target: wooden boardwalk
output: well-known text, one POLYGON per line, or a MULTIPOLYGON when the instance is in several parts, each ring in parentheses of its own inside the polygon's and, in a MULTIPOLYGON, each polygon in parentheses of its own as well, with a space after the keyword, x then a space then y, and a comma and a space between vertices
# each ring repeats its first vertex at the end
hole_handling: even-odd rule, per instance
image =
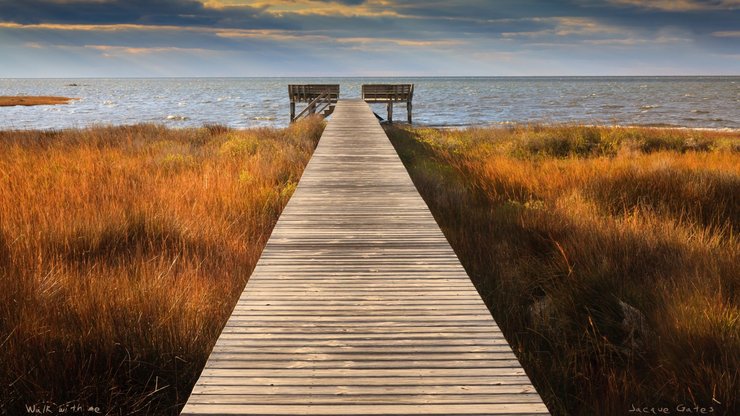
POLYGON ((284 211, 236 307, 224 329, 184 409, 183 415, 241 414, 246 415, 469 415, 548 414, 543 404, 416 189, 396 153, 367 104, 359 100, 340 100, 292 199, 284 211))

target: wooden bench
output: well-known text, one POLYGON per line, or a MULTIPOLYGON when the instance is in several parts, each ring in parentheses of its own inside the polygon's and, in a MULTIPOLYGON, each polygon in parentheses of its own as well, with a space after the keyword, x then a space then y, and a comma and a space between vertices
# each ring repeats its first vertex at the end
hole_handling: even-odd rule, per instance
POLYGON ((325 117, 332 113, 339 97, 340 88, 339 84, 289 84, 288 90, 290 101, 290 118, 292 122, 300 118, 311 114, 322 113, 325 117), (307 105, 297 116, 296 114, 296 103, 306 103, 307 105))
POLYGON ((405 102, 407 106, 407 111, 408 123, 412 123, 412 104, 414 88, 414 84, 364 84, 362 87, 362 99, 368 103, 387 103, 388 121, 393 122, 393 103, 400 102, 405 102))

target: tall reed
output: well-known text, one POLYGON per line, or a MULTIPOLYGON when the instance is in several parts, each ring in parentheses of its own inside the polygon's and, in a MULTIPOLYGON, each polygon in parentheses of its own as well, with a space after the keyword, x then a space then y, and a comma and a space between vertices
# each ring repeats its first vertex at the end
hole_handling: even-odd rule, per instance
POLYGON ((187 397, 262 250, 281 211, 291 195, 323 129, 323 121, 312 119, 284 129, 233 130, 222 126, 175 130, 153 125, 142 125, 57 131, 0 131, 0 408, 11 414, 26 414, 25 406, 49 401, 55 405, 94 406, 109 414, 177 414, 187 397))
POLYGON ((740 242, 737 237, 740 220, 740 133, 640 128, 606 128, 575 126, 519 126, 508 128, 479 128, 445 131, 432 129, 388 128, 388 132, 421 193, 552 412, 558 415, 624 415, 634 407, 667 407, 675 415, 681 405, 700 414, 702 407, 717 414, 740 415, 740 242))

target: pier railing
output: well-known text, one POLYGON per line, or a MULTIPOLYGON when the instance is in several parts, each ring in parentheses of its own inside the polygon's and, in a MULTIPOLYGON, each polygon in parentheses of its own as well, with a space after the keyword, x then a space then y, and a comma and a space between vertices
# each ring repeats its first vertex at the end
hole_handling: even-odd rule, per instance
POLYGON ((368 103, 387 103, 388 121, 393 122, 393 104, 397 102, 405 102, 407 105, 407 114, 408 122, 412 123, 412 105, 414 89, 414 84, 366 84, 362 86, 362 99, 368 103))
POLYGON ((340 88, 338 84, 289 84, 288 90, 290 101, 290 114, 291 122, 312 114, 321 114, 325 117, 332 113, 339 97, 340 88), (296 103, 307 103, 306 107, 296 115, 296 103))

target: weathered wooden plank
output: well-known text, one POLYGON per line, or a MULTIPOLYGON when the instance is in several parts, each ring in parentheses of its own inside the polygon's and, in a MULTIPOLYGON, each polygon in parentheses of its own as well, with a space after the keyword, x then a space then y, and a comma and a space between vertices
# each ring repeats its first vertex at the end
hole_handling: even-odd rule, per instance
MULTIPOLYGON (((521 367, 511 368, 492 368, 458 369, 431 369, 427 368, 413 369, 361 369, 357 368, 323 369, 305 369, 301 368, 293 369, 273 369, 268 373, 273 377, 295 377, 328 378, 375 377, 416 377, 475 376, 521 376, 526 375, 521 367)), ((215 368, 208 366, 203 371, 201 376, 212 377, 235 377, 248 378, 264 376, 267 372, 261 369, 249 369, 215 368)))
POLYGON ((496 394, 485 393, 481 394, 417 394, 413 395, 405 394, 374 394, 370 395, 352 394, 336 394, 332 393, 324 394, 313 393, 309 394, 250 394, 239 393, 235 394, 195 394, 191 403, 206 404, 248 404, 259 405, 267 403, 271 405, 286 404, 291 405, 300 404, 322 405, 339 404, 356 404, 361 403, 366 405, 415 404, 421 403, 428 404, 496 404, 527 403, 541 403, 541 399, 536 393, 496 394))
POLYGON ((469 300, 461 299, 446 300, 440 299, 435 300, 429 299, 404 299, 400 300, 396 299, 363 300, 353 301, 326 301, 322 302, 311 299, 305 299, 284 301, 278 299, 265 301, 250 299, 241 300, 236 304, 239 306, 272 306, 277 308, 283 306, 294 306, 298 307, 305 306, 324 306, 329 307, 333 306, 382 307, 413 307, 418 306, 441 307, 447 305, 478 305, 479 300, 473 299, 469 300))
POLYGON ((458 314, 463 312, 467 313, 480 311, 480 306, 475 304, 465 305, 455 304, 457 305, 423 305, 429 307, 422 307, 411 305, 411 307, 400 308, 374 307, 367 305, 363 305, 358 307, 338 306, 330 306, 325 308, 307 307, 298 307, 282 310, 271 305, 267 306, 237 306, 232 313, 232 315, 287 315, 306 314, 341 315, 374 314, 374 316, 385 315, 392 316, 402 314, 419 315, 423 314, 432 315, 453 313, 458 314))
POLYGON ((533 403, 509 404, 464 404, 460 405, 440 404, 412 404, 368 405, 359 403, 348 405, 312 405, 308 404, 292 405, 281 404, 277 405, 200 404, 188 404, 189 411, 199 414, 214 415, 299 415, 352 416, 389 415, 479 415, 483 416, 506 415, 536 415, 547 414, 547 409, 543 404, 533 403))
POLYGON ((365 103, 358 101, 340 101, 294 194, 280 218, 247 285, 217 343, 182 413, 186 415, 228 414, 259 415, 459 415, 548 414, 540 398, 411 181, 390 142, 365 103))
POLYGON ((325 360, 315 361, 265 360, 260 362, 250 358, 243 361, 231 356, 223 359, 211 358, 211 368, 218 369, 308 369, 338 369, 342 368, 363 369, 382 369, 386 370, 407 369, 454 369, 459 370, 459 374, 464 374, 466 369, 496 368, 519 368, 518 360, 427 360, 423 361, 417 360, 413 361, 409 360, 402 361, 396 360, 376 360, 364 361, 352 359, 353 357, 343 361, 338 360, 332 361, 325 360))
POLYGON ((282 351, 286 354, 293 353, 297 354, 344 355, 352 355, 356 356, 378 354, 414 354, 422 357, 428 354, 448 354, 477 352, 482 353, 488 352, 495 353, 499 352, 512 353, 507 343, 503 342, 495 345, 472 346, 468 345, 457 346, 453 345, 442 346, 438 345, 395 345, 383 346, 373 345, 369 346, 335 345, 306 346, 302 345, 282 346, 281 347, 253 345, 246 343, 230 346, 219 345, 217 351, 225 354, 232 353, 239 354, 254 353, 273 354, 277 351, 282 351))
MULTIPOLYGON (((439 330, 434 327, 418 326, 396 327, 391 328, 371 326, 373 327, 348 327, 332 328, 313 326, 309 327, 301 326, 297 327, 289 324, 282 326, 257 327, 247 326, 225 328, 222 334, 267 334, 274 335, 283 333, 304 335, 311 334, 321 334, 329 336, 335 334, 384 334, 390 331, 397 334, 416 333, 433 333, 438 334, 439 330)), ((491 332, 495 327, 487 325, 485 326, 457 326, 445 328, 444 333, 484 333, 493 338, 501 338, 500 335, 491 332)))
POLYGON ((399 376, 387 377, 350 377, 340 378, 310 377, 224 377, 202 376, 197 385, 210 386, 311 386, 434 386, 438 387, 464 385, 498 386, 505 385, 527 386, 532 387, 527 376, 511 376, 497 375, 488 377, 472 376, 425 377, 403 377, 399 376))
POLYGON ((449 385, 441 386, 415 385, 393 386, 314 386, 274 386, 264 385, 254 386, 214 385, 198 386, 193 390, 193 394, 221 394, 225 395, 242 394, 287 394, 302 395, 315 394, 319 395, 336 394, 351 395, 402 394, 406 395, 413 394, 431 395, 436 394, 487 394, 496 395, 537 393, 532 386, 514 385, 449 385))
POLYGON ((248 345, 250 347, 257 347, 261 346, 278 348, 330 346, 340 343, 345 346, 363 346, 368 347, 373 346, 387 342, 391 343, 395 346, 425 346, 442 348, 452 346, 458 346, 479 347, 501 345, 507 345, 506 341, 502 339, 497 340, 493 339, 463 339, 455 338, 445 339, 423 340, 404 339, 398 340, 371 339, 357 340, 353 339, 337 340, 328 339, 322 340, 308 340, 304 341, 296 340, 286 340, 263 338, 256 338, 248 341, 242 340, 235 340, 221 339, 217 342, 216 347, 248 345))
POLYGON ((442 361, 486 360, 514 360, 516 356, 506 351, 496 352, 487 351, 476 353, 430 353, 426 354, 406 353, 373 353, 335 354, 314 354, 299 352, 259 353, 237 353, 215 352, 209 358, 213 360, 238 360, 271 361, 275 360, 298 361, 315 362, 352 360, 358 362, 366 362, 397 361, 404 362, 408 360, 442 361))

